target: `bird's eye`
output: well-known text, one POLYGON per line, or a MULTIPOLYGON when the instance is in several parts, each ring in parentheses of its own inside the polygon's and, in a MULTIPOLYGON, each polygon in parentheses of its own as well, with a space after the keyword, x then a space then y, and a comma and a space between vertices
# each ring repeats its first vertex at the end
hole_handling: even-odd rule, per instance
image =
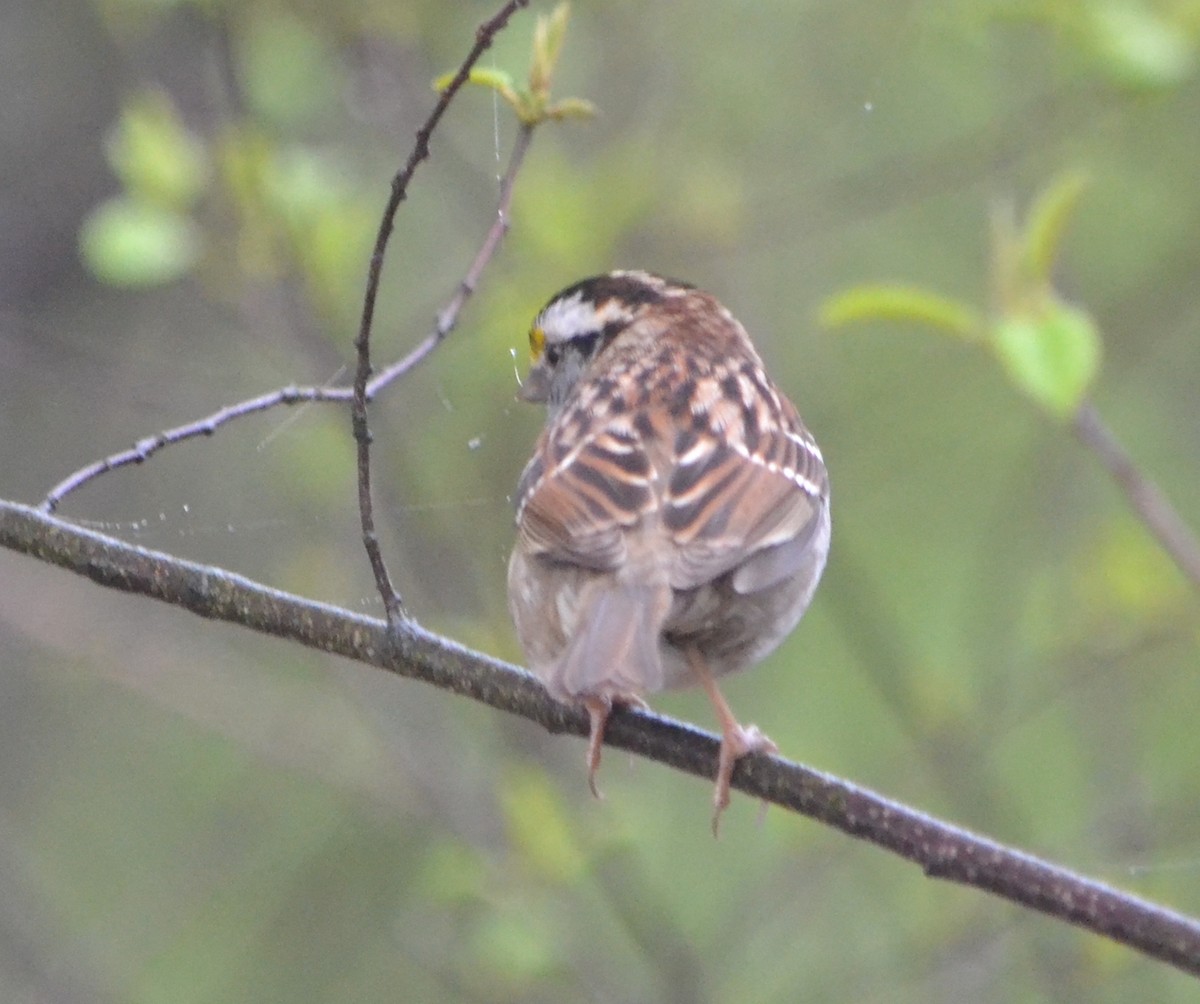
POLYGON ((560 360, 562 351, 558 345, 546 347, 545 354, 545 359, 550 366, 556 366, 560 360))
POLYGON ((542 328, 535 326, 529 331, 529 340, 531 359, 535 361, 540 357, 545 346, 545 335, 542 328))

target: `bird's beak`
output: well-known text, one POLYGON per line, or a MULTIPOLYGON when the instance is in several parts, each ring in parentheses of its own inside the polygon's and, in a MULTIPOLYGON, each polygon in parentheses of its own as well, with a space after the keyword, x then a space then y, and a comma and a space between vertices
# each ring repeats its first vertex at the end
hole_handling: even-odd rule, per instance
POLYGON ((540 364, 535 364, 531 369, 525 381, 518 391, 517 399, 527 402, 545 404, 548 398, 550 387, 549 370, 540 364))

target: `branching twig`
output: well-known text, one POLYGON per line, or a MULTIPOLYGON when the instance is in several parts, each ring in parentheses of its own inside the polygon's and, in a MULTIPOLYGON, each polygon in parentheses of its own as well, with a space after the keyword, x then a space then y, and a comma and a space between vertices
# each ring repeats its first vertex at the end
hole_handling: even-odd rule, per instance
POLYGON ((405 165, 393 178, 390 196, 383 213, 370 261, 359 331, 354 343, 357 355, 352 402, 352 427, 357 450, 357 492, 363 542, 390 625, 407 616, 401 598, 391 582, 378 542, 372 507, 370 460, 370 435, 367 412, 367 386, 371 376, 370 337, 385 252, 393 230, 395 217, 400 205, 407 198, 407 188, 419 164, 430 156, 428 145, 433 133, 452 100, 468 79, 471 69, 516 11, 527 4, 529 0, 508 0, 498 13, 477 29, 475 43, 416 135, 416 141, 405 165))
POLYGON ((1077 411, 1072 425, 1079 440, 1093 452, 1124 493, 1141 522, 1148 528, 1178 567, 1196 588, 1200 589, 1200 543, 1187 524, 1152 480, 1141 471, 1104 423, 1093 405, 1085 402, 1077 411))
MULTIPOLYGON (((355 344, 359 359, 352 394, 352 422, 357 449, 358 499, 363 542, 390 624, 408 618, 401 599, 391 581, 379 545, 373 519, 370 472, 370 434, 365 406, 380 389, 409 372, 427 358, 454 328, 462 308, 474 291, 485 268, 490 262, 509 228, 509 216, 515 181, 532 138, 533 126, 522 123, 515 141, 508 168, 502 180, 497 216, 477 254, 449 302, 437 315, 434 330, 408 354, 372 378, 369 357, 370 315, 364 311, 363 327, 355 344)), ((375 263, 382 258, 383 246, 377 244, 366 301, 373 303, 378 279, 375 263)), ((472 56, 458 73, 462 78, 478 55, 473 49, 472 56)), ((380 229, 380 241, 386 243, 385 227, 380 229)), ((389 205, 388 213, 394 213, 397 203, 389 205)), ((436 120, 431 116, 428 131, 436 120)))
POLYGON ((456 325, 459 313, 475 289, 483 272, 509 229, 509 217, 515 180, 531 141, 534 127, 522 123, 515 140, 508 167, 502 181, 497 217, 475 258, 451 299, 437 315, 434 330, 406 356, 392 364, 370 379, 366 388, 368 401, 394 380, 405 375, 422 362, 443 341, 456 325))
MULTIPOLYGON (((112 589, 149 596, 208 617, 238 624, 417 679, 539 723, 551 731, 587 735, 587 714, 553 701, 533 676, 403 621, 391 627, 382 622, 274 590, 227 572, 145 549, 73 525, 29 507, 0 501, 0 545, 76 572, 112 589)), ((1112 939, 1194 975, 1200 975, 1200 922, 926 815, 853 784, 778 757, 753 754, 738 762, 732 782, 738 790, 803 814, 913 861, 928 875, 979 888, 1112 939)), ((686 772, 711 779, 715 772, 719 742, 716 736, 647 712, 627 709, 615 712, 606 731, 605 742, 686 772)))
MULTIPOLYGON (((207 416, 141 439, 129 448, 92 463, 74 472, 53 487, 40 504, 41 511, 53 513, 66 497, 101 475, 120 468, 143 463, 165 447, 194 438, 209 436, 229 422, 283 405, 332 402, 353 402, 354 387, 302 386, 290 385, 223 408, 207 416)), ((478 283, 479 277, 494 255, 508 229, 515 182, 532 138, 532 128, 522 125, 517 135, 505 174, 501 183, 496 217, 470 267, 451 298, 437 314, 434 330, 409 353, 368 380, 364 393, 368 403, 390 383, 411 371, 431 353, 455 327, 461 310, 478 283)), ((510 17, 512 10, 525 5, 528 0, 511 0, 500 13, 510 17)), ((375 273, 372 305, 379 278, 375 273)))
POLYGON ((142 463, 167 446, 194 438, 212 435, 221 426, 233 420, 283 405, 332 400, 347 401, 351 398, 350 388, 306 387, 288 386, 223 408, 205 417, 142 439, 129 448, 92 463, 74 472, 53 487, 40 504, 40 511, 52 514, 66 497, 101 475, 120 468, 142 463))

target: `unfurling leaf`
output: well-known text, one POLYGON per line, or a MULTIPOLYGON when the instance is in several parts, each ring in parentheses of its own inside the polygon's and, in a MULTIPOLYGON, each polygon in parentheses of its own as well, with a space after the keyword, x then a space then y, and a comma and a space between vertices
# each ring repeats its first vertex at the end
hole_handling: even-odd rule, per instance
POLYGON ((1033 282, 1049 285, 1054 264, 1059 254, 1067 225, 1087 184, 1087 177, 1081 172, 1070 172, 1062 175, 1040 194, 1028 213, 1023 236, 1023 256, 1027 279, 1033 282))
MULTIPOLYGON (((494 89, 513 109, 519 109, 521 101, 510 74, 499 69, 475 67, 471 69, 467 78, 470 83, 494 89)), ((433 85, 434 89, 440 92, 448 88, 457 74, 449 73, 436 78, 433 85)))
POLYGON ((992 330, 990 342, 1015 384, 1032 399, 1059 418, 1069 418, 1076 412, 1098 372, 1100 360, 1100 339, 1091 318, 1083 310, 1054 300, 1044 309, 1034 314, 1011 315, 998 320, 992 330))
POLYGON ((533 57, 530 73, 530 89, 536 95, 547 96, 551 80, 560 57, 570 13, 569 3, 562 2, 548 15, 538 15, 533 44, 533 57))
POLYGON ((1045 189, 1022 221, 1011 204, 999 203, 993 211, 991 273, 993 296, 989 317, 966 304, 915 286, 881 284, 856 286, 826 301, 820 319, 828 327, 875 320, 924 324, 950 335, 987 346, 995 353, 1012 381, 1025 394, 1053 416, 1066 420, 1075 415, 1099 372, 1102 344, 1096 327, 1087 312, 1066 303, 1053 288, 1052 275, 1067 224, 1086 184, 1083 174, 1064 173, 1045 189))
MULTIPOLYGON (((467 78, 470 83, 490 88, 499 94, 511 108, 523 126, 534 127, 548 120, 560 121, 570 118, 585 118, 595 114, 594 106, 586 100, 574 98, 561 99, 555 102, 550 101, 551 82, 563 47, 570 11, 569 4, 563 1, 550 14, 539 16, 535 27, 532 56, 527 86, 519 87, 509 74, 497 69, 473 68, 467 78)), ((451 73, 437 77, 433 85, 436 90, 442 91, 449 87, 457 74, 451 73)))
POLYGON ((872 284, 854 287, 826 301, 820 313, 820 322, 827 327, 838 327, 858 322, 878 321, 905 322, 924 324, 957 337, 973 340, 979 337, 983 329, 980 318, 970 306, 919 287, 896 284, 872 284))
POLYGON ((545 110, 545 117, 555 121, 560 121, 571 118, 589 118, 596 114, 595 104, 585 99, 573 98, 566 98, 551 104, 545 110))

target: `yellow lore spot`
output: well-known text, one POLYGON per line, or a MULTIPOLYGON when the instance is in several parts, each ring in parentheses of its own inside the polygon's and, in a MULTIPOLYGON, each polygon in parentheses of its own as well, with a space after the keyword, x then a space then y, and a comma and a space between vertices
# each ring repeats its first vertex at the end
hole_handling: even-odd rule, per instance
POLYGON ((545 335, 543 330, 539 327, 534 326, 529 333, 529 339, 531 359, 535 361, 539 359, 542 354, 545 343, 545 335))

